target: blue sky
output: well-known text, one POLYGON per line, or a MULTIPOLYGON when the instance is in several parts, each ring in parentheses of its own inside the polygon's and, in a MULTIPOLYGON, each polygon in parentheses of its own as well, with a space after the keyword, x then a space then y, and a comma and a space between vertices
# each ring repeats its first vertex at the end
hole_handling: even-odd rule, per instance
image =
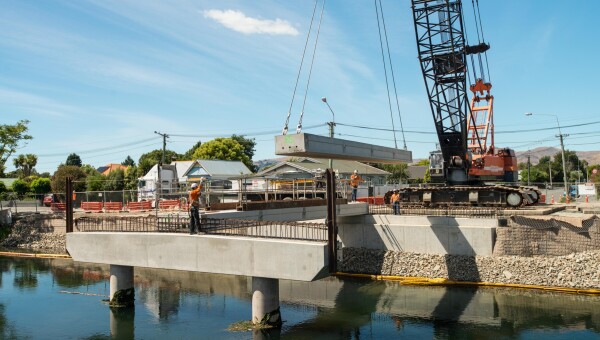
MULTIPOLYGON (((273 135, 280 133, 288 111, 313 8, 314 1, 201 1, 185 0, 163 1, 20 1, 0 0, 0 124, 12 124, 21 119, 29 119, 32 140, 16 154, 32 153, 39 156, 37 171, 52 171, 74 151, 84 163, 96 166, 123 161, 128 154, 136 161, 141 154, 162 147, 162 139, 154 131, 171 134, 167 148, 183 153, 198 140, 205 142, 217 136, 244 134, 257 140, 256 160, 274 157, 273 135)), ((600 53, 595 22, 600 11, 599 1, 481 0, 480 7, 486 41, 492 45, 488 55, 495 105, 496 145, 525 150, 542 146, 559 146, 554 130, 522 131, 556 127, 555 117, 541 115, 526 117, 523 112, 557 115, 568 136, 565 146, 571 150, 598 150, 600 116, 596 105, 597 57, 600 53)), ((391 125, 373 1, 327 1, 306 102, 303 126, 308 127, 331 121, 331 114, 320 98, 327 97, 338 122, 387 129, 391 125)), ((417 132, 405 133, 406 143, 414 158, 425 158, 437 140, 417 56, 410 4, 409 0, 382 0, 404 129, 417 132)), ((393 147, 393 133, 337 126, 338 137, 393 147)), ((290 132, 294 134, 304 98, 309 63, 305 63, 290 120, 290 132)), ((472 20, 471 1, 464 1, 467 21, 472 20)), ((326 125, 303 131, 327 135, 326 125)), ((402 133, 397 132, 398 146, 402 146, 402 133)), ((394 111, 395 126, 399 129, 398 114, 394 111)), ((7 170, 14 169, 9 159, 7 170)))

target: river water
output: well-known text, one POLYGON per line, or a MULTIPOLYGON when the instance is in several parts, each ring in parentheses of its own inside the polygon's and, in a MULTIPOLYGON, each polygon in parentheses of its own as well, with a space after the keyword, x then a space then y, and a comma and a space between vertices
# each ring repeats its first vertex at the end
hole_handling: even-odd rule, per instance
POLYGON ((62 259, 41 259, 0 257, 0 339, 312 339, 526 339, 600 339, 600 297, 512 289, 404 286, 391 282, 329 278, 311 283, 288 281, 280 281, 281 314, 285 324, 280 330, 235 332, 227 330, 232 323, 251 319, 251 278, 178 271, 135 268, 135 282, 136 300, 134 308, 111 310, 104 301, 109 293, 108 267, 62 259))

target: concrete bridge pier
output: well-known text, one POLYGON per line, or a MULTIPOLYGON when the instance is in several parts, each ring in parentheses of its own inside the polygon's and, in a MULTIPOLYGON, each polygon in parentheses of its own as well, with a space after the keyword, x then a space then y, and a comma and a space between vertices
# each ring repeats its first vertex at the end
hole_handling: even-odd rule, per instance
POLYGON ((256 277, 252 277, 252 322, 255 324, 261 324, 279 327, 282 325, 279 302, 279 279, 256 277))
POLYGON ((110 301, 109 305, 112 307, 126 307, 134 305, 134 286, 133 282, 134 274, 134 266, 127 266, 110 264, 110 293, 109 297, 110 301))

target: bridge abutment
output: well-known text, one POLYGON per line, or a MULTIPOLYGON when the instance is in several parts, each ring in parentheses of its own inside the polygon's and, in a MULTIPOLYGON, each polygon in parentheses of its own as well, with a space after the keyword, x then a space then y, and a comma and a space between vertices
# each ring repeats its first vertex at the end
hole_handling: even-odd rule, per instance
POLYGON ((279 302, 279 279, 256 277, 252 277, 252 322, 255 324, 262 324, 276 327, 280 327, 282 323, 279 302))
POLYGON ((128 266, 110 264, 110 293, 109 298, 111 307, 123 307, 132 306, 134 302, 134 295, 135 297, 133 280, 134 276, 134 266, 128 266))

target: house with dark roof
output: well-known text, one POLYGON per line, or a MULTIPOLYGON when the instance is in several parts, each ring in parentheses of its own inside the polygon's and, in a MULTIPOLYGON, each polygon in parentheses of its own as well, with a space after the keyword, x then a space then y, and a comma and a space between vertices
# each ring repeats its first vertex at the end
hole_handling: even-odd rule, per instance
POLYGON ((109 173, 118 169, 120 169, 124 171, 128 167, 118 163, 111 163, 104 166, 101 166, 96 169, 101 175, 105 176, 109 174, 109 173))
MULTIPOLYGON (((261 177, 299 179, 307 179, 321 176, 328 167, 328 159, 303 157, 301 158, 289 158, 288 160, 280 162, 256 174, 257 177, 261 177)), ((378 185, 385 184, 386 178, 390 173, 384 170, 379 169, 364 163, 348 160, 333 160, 333 168, 339 179, 348 179, 355 170, 366 181, 374 185, 378 185)))

